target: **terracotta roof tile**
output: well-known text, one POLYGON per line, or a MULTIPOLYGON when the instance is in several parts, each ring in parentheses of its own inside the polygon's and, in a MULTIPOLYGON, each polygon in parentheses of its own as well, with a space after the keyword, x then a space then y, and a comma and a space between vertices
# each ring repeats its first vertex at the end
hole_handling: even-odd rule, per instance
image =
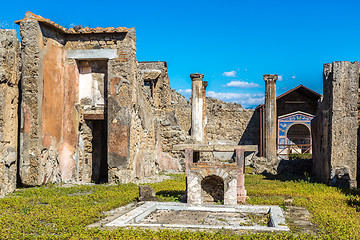
POLYGON ((113 33, 128 32, 129 29, 125 27, 121 27, 115 28, 111 27, 103 28, 99 27, 95 28, 90 28, 88 27, 76 29, 72 28, 66 29, 66 28, 59 25, 49 19, 46 19, 39 15, 35 15, 35 14, 29 11, 25 13, 25 18, 20 20, 15 21, 16 24, 20 24, 20 22, 31 19, 40 22, 44 23, 56 28, 62 32, 66 34, 78 34, 99 33, 113 33))

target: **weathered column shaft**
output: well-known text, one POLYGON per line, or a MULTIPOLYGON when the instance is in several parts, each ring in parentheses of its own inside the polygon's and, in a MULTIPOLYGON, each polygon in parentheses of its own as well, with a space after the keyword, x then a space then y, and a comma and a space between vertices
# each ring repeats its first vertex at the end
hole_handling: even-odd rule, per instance
POLYGON ((245 203, 246 199, 245 181, 244 168, 245 159, 244 156, 244 149, 235 149, 235 153, 237 166, 237 202, 245 203))
POLYGON ((276 81, 279 77, 276 75, 264 74, 265 88, 265 157, 270 160, 276 159, 277 155, 277 146, 276 142, 277 136, 277 120, 276 97, 276 81))
POLYGON ((206 95, 206 89, 208 85, 208 83, 207 81, 203 81, 202 84, 202 95, 203 103, 202 120, 202 131, 204 135, 204 143, 207 143, 207 138, 206 134, 207 130, 206 131, 207 123, 207 112, 206 95))
POLYGON ((335 186, 356 188, 357 168, 357 159, 358 121, 358 105, 359 73, 359 62, 354 62, 343 61, 324 64, 324 96, 323 100, 326 103, 324 107, 329 111, 329 129, 327 132, 328 146, 320 146, 327 149, 329 159, 325 160, 330 168, 330 174, 329 178, 330 184, 335 186))
POLYGON ((190 148, 186 148, 185 151, 185 156, 186 172, 186 176, 188 175, 189 165, 191 163, 193 163, 193 149, 190 148))
POLYGON ((17 160, 17 154, 18 144, 17 140, 18 132, 18 84, 20 76, 20 45, 16 35, 16 30, 10 30, 0 29, 0 108, 0 155, 1 159, 0 164, 0 197, 15 190, 16 186, 17 160))
POLYGON ((205 127, 204 116, 204 92, 203 82, 202 80, 204 75, 196 73, 197 74, 190 74, 190 75, 192 82, 192 97, 191 120, 191 135, 199 142, 204 143, 205 141, 205 135, 204 131, 205 127))
POLYGON ((42 46, 42 36, 40 27, 38 22, 34 20, 28 20, 20 23, 21 46, 22 44, 21 53, 22 68, 21 91, 22 98, 21 107, 21 118, 20 145, 19 175, 21 179, 22 184, 32 186, 41 184, 42 182, 40 175, 43 169, 40 161, 41 157, 42 144, 41 121, 42 91, 43 93, 42 70, 42 58, 40 53, 42 46))

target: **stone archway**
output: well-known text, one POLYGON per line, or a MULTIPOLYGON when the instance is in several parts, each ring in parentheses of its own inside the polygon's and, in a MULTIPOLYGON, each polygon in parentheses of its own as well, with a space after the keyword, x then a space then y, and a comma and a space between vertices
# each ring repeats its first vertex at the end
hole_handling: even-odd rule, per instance
POLYGON ((287 131, 286 136, 288 140, 288 144, 295 145, 299 148, 299 151, 303 152, 305 148, 308 148, 308 146, 311 146, 311 132, 309 128, 309 127, 304 124, 298 123, 291 125, 287 131))
POLYGON ((203 201, 206 202, 224 202, 224 180, 220 177, 215 175, 211 175, 206 177, 201 181, 201 187, 203 195, 203 201))

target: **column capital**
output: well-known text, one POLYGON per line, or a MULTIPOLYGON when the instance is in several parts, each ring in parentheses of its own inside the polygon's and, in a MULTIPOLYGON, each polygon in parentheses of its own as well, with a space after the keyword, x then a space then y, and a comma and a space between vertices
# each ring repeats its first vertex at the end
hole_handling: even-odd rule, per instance
POLYGON ((208 81, 203 81, 202 84, 203 84, 203 88, 206 89, 208 85, 208 81))
POLYGON ((202 80, 204 76, 204 74, 194 73, 196 74, 190 74, 190 77, 192 81, 202 81, 202 80))
POLYGON ((276 82, 277 78, 278 80, 278 75, 276 74, 266 74, 262 77, 264 77, 264 81, 267 82, 276 82))

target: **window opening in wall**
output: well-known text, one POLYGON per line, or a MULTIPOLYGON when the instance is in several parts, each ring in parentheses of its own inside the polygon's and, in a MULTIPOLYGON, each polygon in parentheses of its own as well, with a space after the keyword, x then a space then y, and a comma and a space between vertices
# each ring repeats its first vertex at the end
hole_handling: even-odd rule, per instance
POLYGON ((200 152, 196 151, 194 151, 193 154, 193 161, 194 163, 199 162, 200 158, 200 152))
POLYGON ((154 81, 150 79, 146 79, 145 81, 144 79, 144 87, 145 91, 149 96, 153 97, 154 86, 153 82, 154 81))

